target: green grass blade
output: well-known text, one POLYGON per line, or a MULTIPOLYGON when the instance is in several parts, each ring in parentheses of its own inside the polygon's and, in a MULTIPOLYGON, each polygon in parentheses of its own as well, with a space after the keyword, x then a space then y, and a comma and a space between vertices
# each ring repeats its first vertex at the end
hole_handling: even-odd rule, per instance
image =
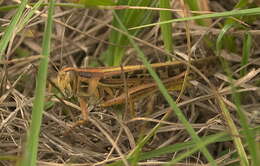
POLYGON ((77 3, 85 5, 87 7, 92 7, 107 6, 113 6, 117 4, 112 0, 79 0, 79 2, 77 3))
MULTIPOLYGON (((212 165, 216 165, 216 163, 211 155, 205 146, 202 146, 202 142, 200 138, 198 136, 195 131, 185 117, 182 112, 179 108, 176 103, 169 94, 167 90, 163 84, 159 77, 156 73, 152 68, 151 65, 146 58, 144 54, 132 38, 125 27, 122 23, 117 15, 115 13, 115 18, 116 18, 123 31, 126 32, 125 34, 128 38, 129 41, 132 45, 138 54, 139 59, 140 58, 144 65, 147 69, 150 74, 155 81, 160 91, 163 95, 166 100, 169 104, 172 109, 177 116, 178 118, 183 124, 188 132, 191 136, 194 141, 195 141, 202 147, 201 150, 204 155, 211 164, 212 165)), ((150 138, 152 135, 148 136, 150 137, 146 137, 138 144, 133 152, 129 157, 136 153, 134 152, 136 151, 137 153, 150 138)))
POLYGON ((202 144, 196 144, 196 146, 190 150, 188 150, 185 152, 177 156, 171 161, 168 163, 164 165, 166 166, 171 166, 177 164, 177 162, 181 161, 182 160, 196 152, 200 149, 207 146, 208 145, 212 143, 216 142, 216 140, 217 140, 225 135, 225 133, 220 133, 216 134, 212 136, 207 139, 203 139, 203 140, 202 144))
POLYGON ((9 11, 13 9, 17 8, 21 5, 19 4, 16 4, 12 5, 8 5, 0 6, 0 12, 4 12, 9 11))
POLYGON ((236 9, 245 7, 251 2, 248 0, 240 0, 235 6, 234 8, 236 9))
POLYGON ((16 13, 13 17, 10 23, 5 31, 3 36, 0 41, 0 60, 1 60, 4 53, 10 40, 12 36, 15 31, 18 21, 19 23, 20 18, 22 15, 28 1, 29 0, 23 0, 19 6, 19 8, 18 8, 16 13))
MULTIPOLYGON (((81 8, 85 8, 85 5, 73 3, 55 3, 55 6, 68 7, 81 8)), ((16 4, 14 5, 10 5, 0 6, 0 12, 4 12, 9 11, 13 9, 17 8, 21 5, 20 4, 16 4)), ((49 3, 45 3, 41 4, 41 7, 49 5, 47 4, 49 3)), ((34 3, 28 3, 28 5, 33 6, 36 4, 34 3)))
POLYGON ((32 113, 32 120, 28 134, 25 151, 24 154, 22 161, 22 166, 34 166, 36 165, 39 137, 41 123, 42 119, 42 115, 44 106, 45 93, 47 74, 48 65, 50 50, 51 41, 52 27, 52 18, 54 10, 54 0, 50 0, 49 4, 48 15, 47 24, 46 22, 45 29, 43 39, 43 48, 42 53, 43 57, 40 62, 38 73, 37 75, 35 97, 33 104, 32 113))
MULTIPOLYGON (((244 114, 245 110, 242 110, 239 94, 236 91, 236 87, 234 87, 231 71, 229 69, 228 65, 223 60, 223 67, 225 70, 228 76, 232 89, 232 97, 236 106, 236 110, 239 117, 240 123, 244 131, 243 135, 245 136, 245 139, 248 145, 248 149, 251 155, 252 159, 252 165, 256 166, 260 165, 260 161, 258 158, 260 155, 259 147, 257 142, 255 140, 255 136, 253 132, 251 130, 246 118, 246 115, 244 114)), ((249 54, 252 42, 251 35, 247 33, 244 41, 243 52, 243 58, 245 58, 241 63, 243 63, 248 64, 244 62, 243 61, 248 61, 249 54)), ((244 165, 248 165, 247 157, 244 149, 240 139, 235 137, 234 140, 235 143, 237 148, 238 148, 238 152, 242 161, 244 161, 244 165)), ((222 38, 229 28, 233 27, 231 26, 233 25, 229 24, 224 31, 221 32, 217 40, 217 54, 219 55, 221 47, 221 40, 222 38)), ((233 133, 234 136, 237 132, 236 133, 236 128, 232 129, 231 127, 231 131, 235 133, 233 133)), ((225 107, 224 110, 228 111, 225 107)))
MULTIPOLYGON (((226 34, 222 40, 224 48, 231 52, 237 52, 237 48, 236 45, 237 45, 233 36, 232 35, 226 34)), ((244 30, 243 24, 242 26, 240 22, 238 22, 232 18, 227 18, 225 21, 224 26, 226 26, 228 24, 233 24, 233 28, 243 28, 244 30)), ((247 0, 241 0, 235 5, 234 10, 238 9, 242 9, 245 8, 249 5, 249 1, 247 0)), ((247 21, 245 18, 246 17, 241 16, 236 19, 238 19, 244 22, 248 22, 247 21)))
POLYGON ((219 56, 220 54, 221 48, 222 50, 222 43, 223 45, 222 40, 223 39, 226 33, 233 25, 234 24, 227 24, 227 25, 223 27, 219 35, 218 36, 216 43, 216 55, 219 56))
MULTIPOLYGON (((246 33, 244 37, 243 46, 243 52, 242 56, 241 67, 246 66, 248 64, 249 60, 250 52, 252 45, 252 35, 250 33, 246 33)), ((242 77, 246 74, 247 70, 248 69, 244 68, 240 71, 240 77, 242 77)))
POLYGON ((225 120, 228 125, 228 126, 233 138, 233 141, 238 152, 240 160, 241 166, 248 166, 249 164, 249 163, 243 144, 241 138, 239 137, 239 133, 234 122, 231 117, 230 113, 222 99, 219 96, 218 100, 223 116, 225 120))
POLYGON ((198 1, 196 0, 185 0, 185 3, 188 4, 189 8, 193 11, 198 11, 199 9, 198 1))
POLYGON ((35 3, 31 10, 27 13, 27 14, 20 22, 17 28, 18 28, 18 32, 19 31, 24 28, 25 25, 27 25, 30 19, 38 9, 43 3, 44 1, 42 0, 40 0, 36 3, 35 3))
MULTIPOLYGON (((119 66, 125 54, 125 48, 129 43, 128 38, 115 30, 112 30, 109 37, 109 42, 116 44, 117 46, 110 45, 106 51, 106 52, 101 55, 101 58, 105 63, 106 64, 110 66, 119 66)), ((123 23, 127 28, 130 27, 144 24, 150 22, 151 18, 150 16, 152 11, 142 10, 126 9, 128 10, 118 10, 114 12, 114 13, 118 14, 123 23)), ((137 1, 135 0, 123 1, 125 0, 119 0, 118 4, 116 5, 125 5, 132 6, 130 5, 137 6, 152 6, 155 2, 148 0, 137 1)), ((114 19, 112 25, 113 23, 113 26, 120 29, 120 27, 115 19, 114 19)), ((129 33, 132 35, 136 35, 141 31, 137 30, 134 30, 129 33)))
MULTIPOLYGON (((198 148, 196 142, 197 141, 191 140, 190 141, 179 143, 156 149, 148 152, 144 152, 140 153, 140 158, 139 156, 138 161, 147 160, 151 159, 155 157, 159 157, 170 153, 174 153, 180 151, 186 150, 190 148, 198 148)), ((232 137, 231 137, 229 132, 220 132, 218 133, 203 137, 202 140, 203 142, 208 140, 212 140, 212 142, 218 143, 230 141, 232 140, 232 137), (214 139, 212 138, 215 137, 214 139)), ((255 135, 259 134, 258 135, 259 137, 260 130, 260 126, 256 127, 249 130, 255 135)), ((108 166, 119 166, 123 165, 123 162, 121 160, 114 163, 106 165, 108 166)), ((128 160, 130 163, 133 159, 133 157, 130 157, 128 160)), ((245 130, 241 130, 238 134, 242 134, 244 131, 245 130)), ((225 162, 225 161, 226 160, 222 161, 225 162)))
MULTIPOLYGON (((188 4, 188 5, 190 9, 190 10, 195 11, 199 11, 200 10, 199 5, 197 0, 185 0, 185 3, 188 4)), ((202 20, 196 20, 196 23, 199 25, 204 26, 207 24, 202 20)), ((194 14, 195 16, 199 14, 194 14)))
MULTIPOLYGON (((259 165, 260 163, 260 162, 257 157, 258 156, 260 155, 259 152, 258 148, 257 143, 255 140, 255 136, 251 131, 245 115, 240 103, 240 99, 239 95, 236 91, 236 87, 234 85, 232 77, 232 74, 227 63, 223 60, 222 64, 224 69, 228 76, 229 80, 231 84, 230 84, 232 88, 232 97, 236 106, 236 110, 239 117, 240 123, 243 129, 244 129, 244 133, 243 134, 245 137, 246 143, 247 141, 249 151, 252 157, 252 161, 253 165, 259 165)), ((233 139, 235 144, 242 163, 241 164, 245 165, 249 165, 248 158, 247 160, 247 155, 243 146, 242 142, 240 138, 235 136, 233 139)), ((234 123, 231 118, 227 109, 225 105, 222 101, 219 101, 221 105, 225 118, 228 123, 232 135, 237 135, 238 133, 234 123)), ((220 54, 221 44, 221 40, 229 28, 233 27, 231 26, 233 25, 229 24, 223 28, 225 28, 225 29, 221 31, 220 35, 218 36, 217 43, 217 52, 218 56, 220 54)))
MULTIPOLYGON (((167 52, 172 53, 173 51, 173 47, 172 30, 172 24, 162 24, 164 25, 160 25, 162 34, 162 36, 164 43, 164 47, 167 52)), ((160 11, 160 21, 164 21, 171 20, 172 18, 172 13, 169 11, 160 11)), ((159 7, 162 8, 170 8, 170 1, 168 0, 160 0, 159 3, 159 7)))
MULTIPOLYGON (((251 158, 252 162, 250 165, 254 166, 258 166, 260 165, 260 161, 258 157, 260 156, 260 150, 258 144, 255 139, 256 138, 255 135, 250 129, 249 123, 248 123, 246 115, 244 114, 245 110, 243 110, 243 109, 240 102, 240 97, 239 93, 236 92, 236 88, 231 81, 232 91, 232 97, 236 107, 237 115, 238 113, 240 123, 244 131, 242 134, 243 135, 248 146, 249 153, 251 154, 251 158)), ((247 159, 246 153, 244 152, 244 148, 242 143, 241 143, 242 148, 240 153, 243 155, 243 161, 247 164, 248 161, 246 161, 247 159)))
MULTIPOLYGON (((149 152, 145 152, 140 156, 140 160, 146 160, 150 159, 154 157, 158 157, 169 153, 173 153, 176 152, 190 148, 196 148, 196 142, 192 140, 190 141, 181 143, 177 143, 169 146, 156 149, 149 152)), ((202 138, 203 142, 209 139, 212 139, 212 137, 217 137, 215 140, 215 142, 219 142, 217 143, 231 141, 232 139, 229 132, 219 132, 219 133, 207 136, 206 136, 202 138), (216 136, 219 134, 221 136, 216 136)), ((259 126, 255 128, 251 128, 250 131, 252 133, 255 135, 258 133, 260 133, 260 128, 259 126)), ((241 129, 240 134, 241 134, 245 131, 241 129)))
POLYGON ((158 25, 166 24, 176 22, 186 21, 193 20, 197 20, 211 18, 225 17, 238 16, 258 15, 260 15, 260 7, 256 7, 258 8, 253 8, 240 10, 236 10, 224 12, 219 13, 205 14, 196 16, 188 17, 179 18, 167 21, 163 21, 161 22, 155 23, 139 26, 132 28, 130 28, 130 30, 144 28, 153 26, 158 25))

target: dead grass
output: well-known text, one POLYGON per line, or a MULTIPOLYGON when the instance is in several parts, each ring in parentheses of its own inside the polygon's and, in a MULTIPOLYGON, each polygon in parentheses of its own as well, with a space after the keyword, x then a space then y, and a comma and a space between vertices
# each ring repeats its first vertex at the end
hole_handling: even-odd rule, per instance
MULTIPOLYGON (((46 97, 46 104, 41 131, 38 160, 39 165, 51 166, 74 163, 70 165, 101 165, 122 158, 136 146, 139 138, 143 136, 158 123, 160 118, 168 111, 169 107, 161 95, 157 93, 148 98, 136 102, 134 106, 136 115, 132 117, 124 106, 118 106, 106 108, 93 107, 89 115, 89 122, 74 129, 68 135, 64 135, 77 120, 81 119, 80 109, 76 101, 66 99, 62 102, 54 96, 50 91, 46 97)), ((35 85, 35 75, 40 57, 44 14, 34 18, 26 28, 14 38, 3 61, 1 61, 0 122, 0 156, 19 156, 22 152, 26 133, 29 124, 35 85)), ((49 69, 49 79, 56 77, 57 71, 66 66, 82 67, 85 61, 100 63, 97 59, 106 49, 109 43, 108 38, 110 29, 107 25, 111 23, 112 19, 111 11, 107 10, 83 9, 75 9, 56 7, 52 50, 49 69), (99 19, 98 22, 91 18, 99 19)), ((192 86, 187 87, 178 104, 199 136, 205 136, 209 134, 227 130, 226 123, 221 114, 220 108, 211 88, 205 80, 199 78, 191 82, 192 86)), ((253 48, 248 67, 248 72, 244 77, 239 79, 241 45, 243 30, 232 31, 236 38, 238 53, 229 54, 225 52, 221 54, 230 64, 233 74, 236 78, 235 84, 243 94, 242 106, 252 126, 259 126, 260 122, 259 105, 260 107, 259 74, 260 70, 259 21, 255 21, 251 29, 253 36, 253 48)), ((191 139, 184 127, 173 114, 167 121, 162 121, 163 125, 145 147, 142 151, 149 151, 172 144, 187 141, 191 139)), ((217 26, 207 28, 190 23, 191 43, 194 50, 191 57, 195 59, 206 57, 214 54, 212 50, 206 47, 203 41, 197 42, 201 36, 206 35, 214 42, 220 30, 217 26)), ((219 66, 213 75, 207 76, 208 81, 217 88, 232 114, 233 120, 239 125, 235 111, 235 107, 230 96, 232 92, 227 77, 219 66)), ((187 60, 187 49, 184 23, 175 23, 173 37, 174 35, 176 55, 187 60)), ((208 149, 219 162, 226 160, 234 153, 234 146, 232 142, 227 142, 211 144, 208 149), (225 155, 220 154, 226 151, 225 155)), ((139 37, 155 47, 162 48, 162 42, 159 36, 159 27, 156 26, 143 32, 139 37)), ((165 59, 165 55, 142 42, 140 46, 146 55, 153 62, 159 62, 165 59)), ((196 153, 178 165, 200 165, 205 164, 205 159, 200 153, 196 153)), ((162 165, 163 162, 168 161, 176 154, 169 154, 138 163, 142 165, 162 165)), ((211 1, 209 8, 213 11, 224 11, 231 8, 230 4, 224 1, 211 1)), ((123 65, 140 64, 133 49, 128 47, 123 65)), ((5 26, 14 11, 0 12, 0 25, 5 26)), ((180 92, 171 92, 172 97, 176 100, 180 92)), ((10 165, 9 161, 0 160, 0 165, 10 165)), ((3 4, 11 3, 4 0, 3 4)))

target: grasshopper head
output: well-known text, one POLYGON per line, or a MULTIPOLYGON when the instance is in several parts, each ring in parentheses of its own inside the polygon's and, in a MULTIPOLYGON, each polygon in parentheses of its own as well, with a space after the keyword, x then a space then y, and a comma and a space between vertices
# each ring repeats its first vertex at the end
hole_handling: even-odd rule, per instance
POLYGON ((74 75, 73 77, 73 73, 69 71, 61 71, 58 73, 57 80, 57 85, 62 92, 65 96, 70 98, 71 97, 74 95, 75 85, 75 83, 76 79, 74 75))

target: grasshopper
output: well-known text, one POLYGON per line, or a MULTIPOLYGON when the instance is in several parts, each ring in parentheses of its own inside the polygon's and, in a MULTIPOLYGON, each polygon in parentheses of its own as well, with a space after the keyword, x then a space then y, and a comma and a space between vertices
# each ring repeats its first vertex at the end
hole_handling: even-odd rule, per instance
MULTIPOLYGON (((76 125, 81 124, 87 121, 88 117, 88 105, 95 105, 100 98, 103 98, 102 102, 99 104, 101 107, 105 107, 112 106, 118 104, 122 104, 129 99, 134 102, 141 97, 144 97, 156 92, 158 89, 156 83, 148 76, 143 73, 146 69, 144 65, 131 65, 133 66, 115 67, 96 67, 78 68, 68 67, 61 70, 58 74, 57 79, 57 83, 59 88, 68 98, 73 96, 78 98, 82 113, 83 117, 82 121, 76 123, 76 125), (121 77, 125 75, 125 80, 121 77), (127 88, 127 92, 125 92, 125 88, 127 88)), ((184 65, 184 63, 180 61, 171 61, 173 62, 157 63, 152 64, 152 67, 159 72, 163 71, 161 78, 166 88, 174 90, 179 90, 182 85, 185 72, 179 72, 184 65)), ((216 61, 216 57, 211 57, 199 60, 190 62, 197 67, 205 67, 205 63, 212 62, 216 61)))

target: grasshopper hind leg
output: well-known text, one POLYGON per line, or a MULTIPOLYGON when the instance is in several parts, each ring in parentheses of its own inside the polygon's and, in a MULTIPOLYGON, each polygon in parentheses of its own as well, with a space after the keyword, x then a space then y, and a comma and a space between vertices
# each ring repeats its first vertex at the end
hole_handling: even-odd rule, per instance
MULTIPOLYGON (((89 112, 88 108, 88 104, 89 103, 91 103, 92 104, 96 102, 96 99, 98 95, 96 94, 97 90, 97 86, 98 84, 99 78, 92 79, 88 80, 88 85, 87 92, 86 96, 81 96, 81 95, 78 96, 78 100, 80 105, 82 117, 82 120, 80 120, 74 123, 69 131, 67 131, 65 135, 70 133, 75 127, 85 124, 88 120, 89 112), (86 98, 86 97, 89 98, 86 100, 86 98), (88 103, 85 102, 88 101, 88 103)), ((81 85, 80 84, 81 80, 77 80, 77 90, 79 90, 81 85)))
POLYGON ((68 131, 65 131, 67 132, 63 135, 69 135, 74 128, 75 130, 75 128, 84 124, 88 121, 89 114, 88 105, 85 101, 84 99, 79 97, 78 100, 80 105, 81 111, 82 119, 75 122, 68 131))

